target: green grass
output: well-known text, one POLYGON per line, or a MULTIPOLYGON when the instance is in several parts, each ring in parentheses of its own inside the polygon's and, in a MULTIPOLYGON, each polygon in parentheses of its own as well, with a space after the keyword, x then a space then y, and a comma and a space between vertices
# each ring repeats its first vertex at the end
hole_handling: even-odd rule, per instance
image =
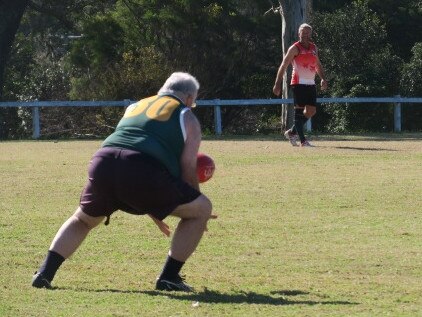
MULTIPOLYGON (((138 217, 120 212, 113 215, 109 227, 101 225, 93 231, 75 255, 63 264, 54 281, 55 291, 30 288, 31 277, 44 257, 52 238, 61 224, 77 207, 89 160, 102 141, 0 142, 0 172, 2 176, 0 195, 0 316, 422 316, 422 135, 418 134, 314 137, 316 148, 308 149, 294 148, 277 136, 208 138, 203 142, 201 150, 215 158, 217 168, 214 178, 202 186, 203 192, 210 197, 219 218, 209 223, 209 229, 197 250, 184 267, 187 281, 199 291, 193 294, 158 292, 154 290, 155 277, 159 275, 170 241, 161 234, 147 217, 138 217)), ((167 222, 174 228, 177 220, 170 217, 167 222)))

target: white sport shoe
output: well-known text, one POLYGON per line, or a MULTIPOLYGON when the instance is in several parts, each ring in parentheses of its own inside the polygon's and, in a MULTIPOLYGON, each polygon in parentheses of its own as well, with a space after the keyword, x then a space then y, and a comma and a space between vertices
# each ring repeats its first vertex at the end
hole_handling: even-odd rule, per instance
POLYGON ((292 133, 290 129, 288 130, 286 130, 285 134, 284 132, 284 136, 288 139, 292 146, 298 146, 297 143, 297 139, 298 139, 297 135, 292 133))
POLYGON ((304 147, 315 147, 315 146, 311 144, 306 140, 299 146, 304 147))

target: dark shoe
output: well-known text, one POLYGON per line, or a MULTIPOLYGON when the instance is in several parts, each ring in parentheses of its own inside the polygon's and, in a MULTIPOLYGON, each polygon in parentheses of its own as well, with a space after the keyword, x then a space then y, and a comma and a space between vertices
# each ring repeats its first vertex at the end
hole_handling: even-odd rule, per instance
POLYGON ((51 289, 53 288, 50 281, 42 275, 42 273, 35 272, 35 273, 32 279, 32 286, 38 288, 44 288, 51 289))
POLYGON ((305 141, 301 143, 301 147, 315 147, 315 146, 311 144, 306 140, 305 141))
POLYGON ((173 291, 194 292, 194 289, 190 286, 188 284, 184 283, 184 279, 178 275, 176 278, 170 279, 157 279, 156 284, 156 290, 173 291))
POLYGON ((288 130, 284 133, 284 135, 289 141, 292 146, 297 146, 297 138, 298 140, 297 134, 293 134, 290 129, 288 130))

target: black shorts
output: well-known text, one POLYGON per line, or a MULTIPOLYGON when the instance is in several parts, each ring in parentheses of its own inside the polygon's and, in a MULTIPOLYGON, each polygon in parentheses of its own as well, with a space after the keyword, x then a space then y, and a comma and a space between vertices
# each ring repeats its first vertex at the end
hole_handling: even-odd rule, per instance
POLYGON ((82 211, 91 216, 109 216, 115 211, 119 209, 128 213, 140 215, 148 213, 161 220, 170 214, 177 206, 191 202, 202 194, 180 179, 172 176, 160 162, 145 154, 133 150, 109 147, 105 147, 97 151, 92 158, 88 171, 88 181, 80 196, 80 207, 82 211))
POLYGON ((291 86, 293 93, 294 106, 297 107, 297 106, 302 107, 308 105, 317 107, 316 101, 317 97, 316 90, 316 85, 307 85, 299 84, 297 85, 293 85, 291 86))

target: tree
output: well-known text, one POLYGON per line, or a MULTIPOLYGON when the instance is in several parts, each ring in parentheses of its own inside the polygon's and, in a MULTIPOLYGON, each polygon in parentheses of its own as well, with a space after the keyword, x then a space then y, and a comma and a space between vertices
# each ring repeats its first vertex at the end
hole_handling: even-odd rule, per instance
POLYGON ((13 1, 0 1, 0 100, 2 99, 2 95, 4 80, 4 72, 14 39, 22 17, 25 10, 28 6, 29 0, 17 0, 13 1))
MULTIPOLYGON (((8 60, 13 42, 23 14, 28 4, 29 0, 2 1, 0 3, 0 102, 3 98, 4 74, 6 65, 8 60)), ((5 108, 7 109, 0 109, 0 139, 7 137, 10 129, 6 124, 10 115, 13 117, 13 122, 17 122, 16 117, 16 109, 5 108)))

